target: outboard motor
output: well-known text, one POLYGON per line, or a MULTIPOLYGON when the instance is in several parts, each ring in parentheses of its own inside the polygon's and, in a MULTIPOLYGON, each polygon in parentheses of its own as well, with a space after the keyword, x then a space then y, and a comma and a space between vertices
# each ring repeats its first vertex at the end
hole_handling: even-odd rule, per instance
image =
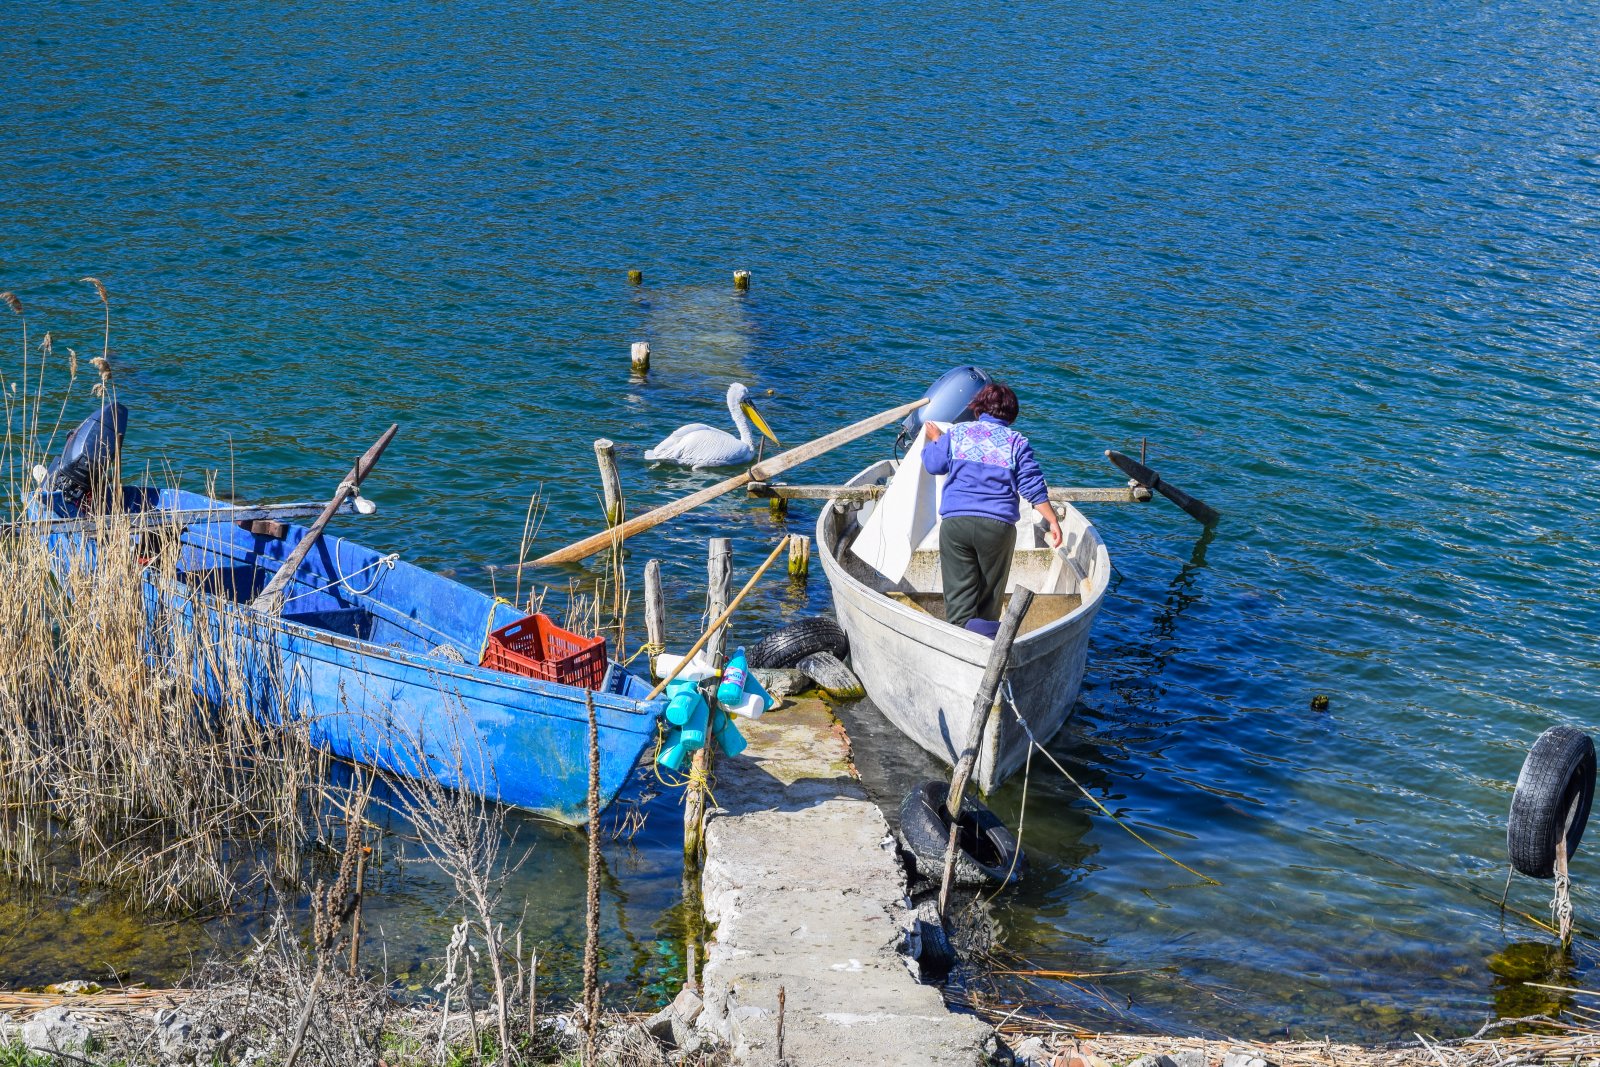
POLYGON ((59 491, 68 499, 75 503, 104 486, 106 479, 114 473, 128 420, 128 410, 124 405, 107 400, 97 413, 87 418, 68 435, 61 454, 49 464, 43 484, 45 489, 59 491))
POLYGON ((962 366, 946 372, 924 394, 931 402, 908 415, 897 438, 897 448, 910 443, 926 421, 945 422, 964 422, 973 419, 967 407, 979 391, 992 381, 989 375, 975 366, 962 366))

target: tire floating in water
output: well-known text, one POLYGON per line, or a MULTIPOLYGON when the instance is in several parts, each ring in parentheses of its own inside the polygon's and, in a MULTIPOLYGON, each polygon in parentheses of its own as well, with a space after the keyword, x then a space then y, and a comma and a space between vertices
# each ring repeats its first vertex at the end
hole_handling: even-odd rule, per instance
POLYGON ((769 635, 748 651, 748 663, 753 668, 770 669, 792 667, 802 659, 819 652, 827 652, 842 660, 848 658, 849 646, 847 635, 834 620, 824 617, 811 617, 796 622, 769 635))
MULTIPOLYGON (((1020 881, 1027 872, 1028 865, 1014 834, 986 807, 968 795, 962 805, 957 857, 953 877, 954 884, 967 887, 1006 886, 1020 881)), ((903 801, 900 815, 901 833, 916 862, 918 874, 937 883, 942 877, 950 827, 943 807, 950 788, 942 781, 927 781, 914 788, 903 801)))
POLYGON ((1575 854, 1584 833, 1594 795, 1596 779, 1596 749, 1590 737, 1583 731, 1565 725, 1548 728, 1533 745, 1519 774, 1508 818, 1507 843, 1511 865, 1520 873, 1533 878, 1552 879, 1558 842, 1565 838, 1568 859, 1575 854))

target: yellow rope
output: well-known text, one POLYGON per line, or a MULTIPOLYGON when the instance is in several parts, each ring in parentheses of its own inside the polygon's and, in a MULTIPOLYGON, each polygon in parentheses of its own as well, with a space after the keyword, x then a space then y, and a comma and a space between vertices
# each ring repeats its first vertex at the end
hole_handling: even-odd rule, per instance
POLYGON ((503 604, 515 607, 514 601, 500 596, 495 596, 488 613, 487 618, 485 634, 479 650, 479 659, 480 663, 487 650, 489 637, 495 628, 494 623, 495 610, 497 606, 503 604))
POLYGON ((1220 881, 1202 873, 1176 859, 1142 836, 1113 813, 1084 787, 1042 746, 1037 743, 1016 705, 1008 681, 1006 685, 1006 698, 1029 740, 1030 746, 1042 754, 1092 803, 1104 814, 1136 840, 1169 862, 1212 885, 1222 886, 1220 881))

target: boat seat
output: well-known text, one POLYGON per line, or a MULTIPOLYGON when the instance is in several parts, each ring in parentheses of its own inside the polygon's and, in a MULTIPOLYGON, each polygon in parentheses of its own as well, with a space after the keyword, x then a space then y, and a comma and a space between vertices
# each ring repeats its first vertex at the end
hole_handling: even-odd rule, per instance
POLYGON ((368 639, 372 636, 373 624, 372 613, 364 608, 354 607, 284 613, 283 620, 362 640, 368 639))

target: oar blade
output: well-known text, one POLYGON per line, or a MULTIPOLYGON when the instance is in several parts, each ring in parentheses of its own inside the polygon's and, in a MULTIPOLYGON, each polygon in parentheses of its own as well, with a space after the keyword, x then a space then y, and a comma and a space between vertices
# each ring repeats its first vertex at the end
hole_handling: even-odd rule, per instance
POLYGON ((1196 521, 1208 527, 1220 520, 1220 514, 1208 505, 1180 489, 1165 482, 1159 474, 1144 464, 1114 450, 1107 450, 1105 454, 1108 460, 1131 479, 1165 496, 1196 521))

